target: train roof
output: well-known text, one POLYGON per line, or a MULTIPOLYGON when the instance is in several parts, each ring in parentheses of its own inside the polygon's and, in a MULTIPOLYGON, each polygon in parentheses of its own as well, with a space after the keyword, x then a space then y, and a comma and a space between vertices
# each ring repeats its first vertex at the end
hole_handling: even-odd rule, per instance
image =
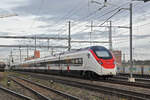
POLYGON ((103 46, 92 46, 88 48, 91 49, 98 49, 105 50, 107 49, 103 46))
POLYGON ((102 50, 107 49, 103 46, 89 46, 91 47, 79 48, 81 49, 76 49, 69 51, 61 53, 60 53, 57 55, 62 54, 67 54, 76 52, 81 51, 83 51, 91 49, 101 49, 102 50))
POLYGON ((91 47, 87 47, 74 50, 76 51, 80 51, 92 49, 98 49, 96 48, 103 49, 107 49, 103 46, 89 46, 91 47))

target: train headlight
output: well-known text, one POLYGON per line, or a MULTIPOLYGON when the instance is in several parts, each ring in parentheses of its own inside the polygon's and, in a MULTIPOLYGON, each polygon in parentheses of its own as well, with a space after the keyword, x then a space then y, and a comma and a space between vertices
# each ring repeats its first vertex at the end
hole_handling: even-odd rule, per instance
POLYGON ((99 64, 103 64, 99 59, 98 62, 99 64))

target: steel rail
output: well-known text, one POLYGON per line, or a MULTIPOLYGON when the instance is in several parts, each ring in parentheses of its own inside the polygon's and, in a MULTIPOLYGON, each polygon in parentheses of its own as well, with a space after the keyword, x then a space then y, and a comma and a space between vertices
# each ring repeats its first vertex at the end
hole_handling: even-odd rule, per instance
POLYGON ((128 82, 128 80, 123 80, 114 78, 110 80, 101 80, 99 81, 106 82, 116 84, 124 85, 138 87, 150 89, 150 84, 138 82, 128 82))
POLYGON ((72 100, 80 100, 78 97, 71 95, 67 93, 65 93, 61 91, 53 89, 49 87, 47 87, 41 84, 33 82, 33 81, 28 80, 24 78, 19 78, 21 77, 13 76, 17 78, 25 81, 38 86, 46 89, 55 93, 64 97, 69 98, 72 100))
POLYGON ((18 84, 23 87, 27 89, 37 95, 40 99, 41 100, 53 100, 49 98, 36 91, 31 88, 28 87, 17 81, 11 77, 9 76, 10 79, 18 84))
MULTIPOLYGON (((150 75, 148 74, 133 74, 133 77, 138 78, 150 78, 150 75)), ((118 73, 119 76, 129 76, 129 73, 118 73)))
POLYGON ((14 96, 16 96, 23 99, 28 100, 33 100, 33 99, 24 95, 13 91, 9 89, 5 88, 1 86, 0 85, 0 90, 2 90, 14 96))
POLYGON ((139 93, 135 91, 126 90, 114 88, 115 87, 100 86, 97 85, 84 83, 75 81, 67 80, 65 80, 58 78, 59 79, 48 76, 44 75, 41 75, 29 74, 33 77, 47 80, 51 80, 50 79, 56 82, 64 84, 69 85, 76 87, 81 88, 81 87, 85 89, 99 92, 107 93, 111 95, 114 94, 121 97, 125 97, 131 99, 142 100, 146 100, 150 98, 150 95, 149 94, 139 93))
MULTIPOLYGON (((136 83, 137 82, 148 83, 150 84, 150 79, 144 78, 135 78, 136 83)), ((120 76, 116 76, 112 78, 124 80, 128 80, 129 77, 120 76)))

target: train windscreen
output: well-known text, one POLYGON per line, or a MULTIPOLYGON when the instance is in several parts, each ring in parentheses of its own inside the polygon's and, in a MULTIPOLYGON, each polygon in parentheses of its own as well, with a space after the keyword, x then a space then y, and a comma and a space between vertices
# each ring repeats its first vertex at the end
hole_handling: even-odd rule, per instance
POLYGON ((107 59, 111 59, 112 57, 112 53, 111 55, 110 51, 105 48, 99 47, 94 47, 93 50, 98 58, 107 59))
POLYGON ((106 51, 95 51, 97 56, 100 57, 110 57, 109 53, 106 51))

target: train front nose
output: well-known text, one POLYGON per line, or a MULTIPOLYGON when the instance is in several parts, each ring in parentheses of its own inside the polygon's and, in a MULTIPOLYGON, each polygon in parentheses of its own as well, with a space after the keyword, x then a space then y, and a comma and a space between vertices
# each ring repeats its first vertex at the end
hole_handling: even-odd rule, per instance
POLYGON ((102 64, 101 64, 104 68, 109 69, 113 69, 115 66, 114 60, 112 59, 101 59, 102 64))

